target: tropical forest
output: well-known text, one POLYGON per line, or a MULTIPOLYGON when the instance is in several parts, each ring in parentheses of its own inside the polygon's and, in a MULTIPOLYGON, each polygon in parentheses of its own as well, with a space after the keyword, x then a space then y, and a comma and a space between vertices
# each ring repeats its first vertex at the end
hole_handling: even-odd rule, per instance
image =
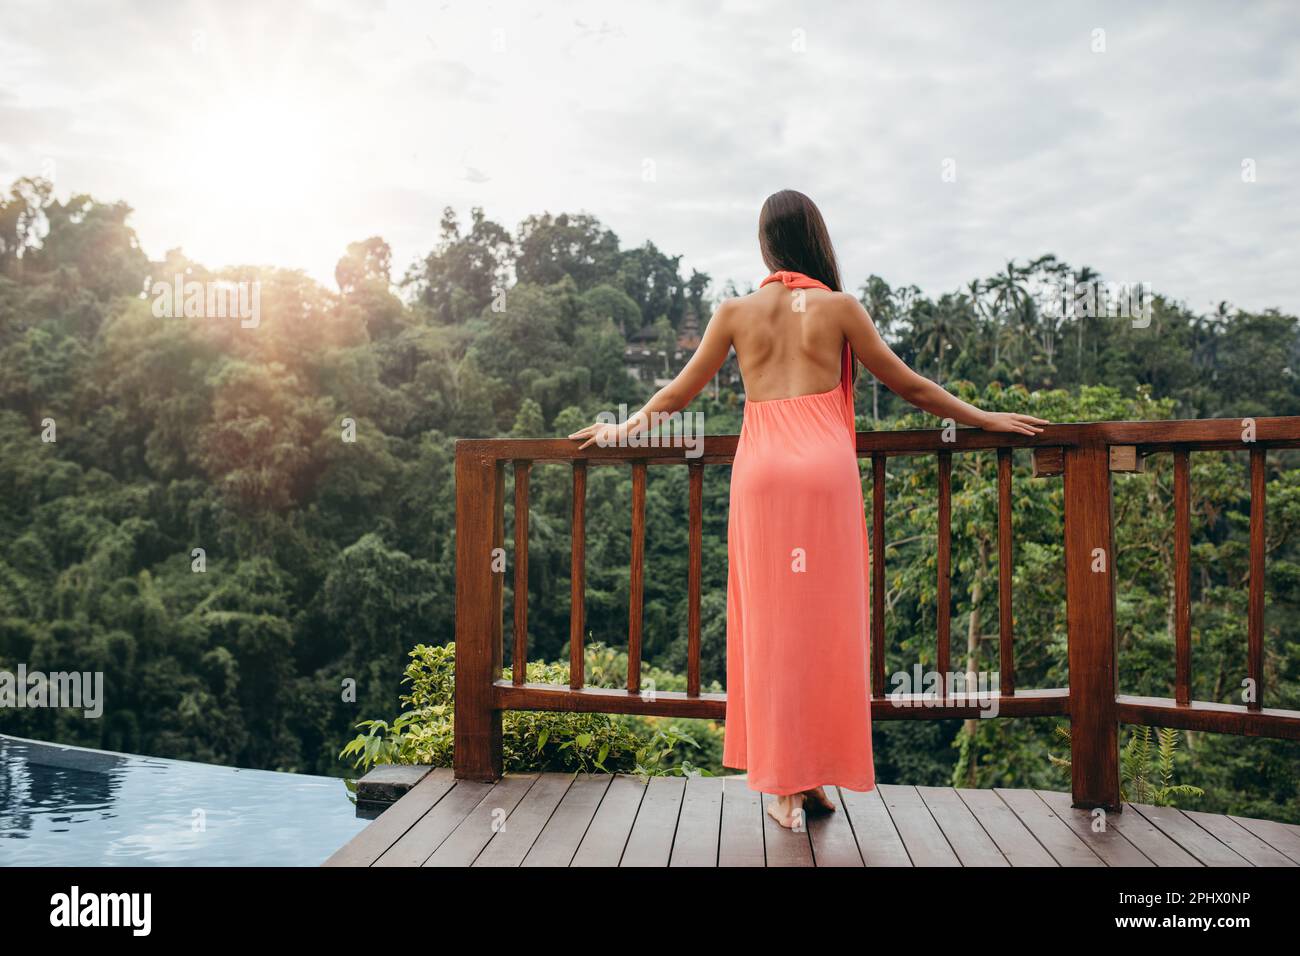
MULTIPOLYGON (((103 749, 243 767, 351 777, 377 762, 451 762, 455 616, 455 442, 460 438, 563 437, 623 404, 634 408, 683 367, 721 300, 753 290, 682 266, 690 251, 626 244, 595 213, 538 211, 517 223, 497 222, 486 209, 446 209, 416 261, 398 263, 382 236, 361 237, 340 251, 332 283, 268 263, 220 266, 140 247, 126 202, 83 194, 59 201, 45 179, 13 182, 0 199, 0 670, 102 672, 103 716, 56 708, 0 708, 0 732, 103 749), (162 295, 189 287, 255 289, 256 322, 160 302, 162 295)), ((1300 415, 1300 324, 1279 309, 1184 303, 1177 289, 1152 289, 1140 321, 1106 298, 1108 277, 1042 249, 941 293, 867 271, 844 278, 897 354, 918 371, 978 405, 1065 422, 1300 415), (1087 309, 1057 308, 1047 291, 1067 282, 1104 290, 1087 309)), ((1192 698, 1240 705, 1247 668, 1250 486, 1247 451, 1192 455, 1192 698)), ((1121 727, 1127 798, 1300 823, 1300 749, 1295 742, 1121 727)), ((1113 475, 1120 691, 1129 695, 1174 696, 1173 461, 1157 453, 1138 472, 1113 475)), ((880 782, 1069 790, 1065 718, 876 721, 875 762, 880 782)), ((721 774, 721 722, 592 714, 510 713, 505 726, 507 767, 721 774)), ((1015 452, 1013 583, 1017 688, 1068 686, 1061 478, 1033 476, 1029 451, 1015 452)), ((937 460, 921 455, 888 462, 885 652, 890 679, 936 665, 937 460)), ((998 670, 998 502, 995 452, 955 455, 952 477, 951 623, 954 667, 981 673, 998 670)), ((643 680, 663 690, 684 688, 687 661, 688 469, 650 468, 646 496, 643 680)), ((586 499, 586 681, 625 687, 631 542, 630 469, 591 468, 586 499)), ((528 602, 530 680, 568 681, 571 473, 559 463, 532 470, 528 594, 514 594, 507 574, 504 610, 528 602)), ((1300 710, 1300 457, 1275 451, 1268 455, 1264 664, 1269 706, 1300 710)), ((705 689, 725 690, 728 467, 705 468, 701 664, 705 689)), ((859 431, 940 427, 862 371, 855 386, 859 431)), ((733 357, 693 403, 710 436, 739 432, 745 391, 733 357)), ((871 501, 871 462, 862 462, 863 492, 871 501)))

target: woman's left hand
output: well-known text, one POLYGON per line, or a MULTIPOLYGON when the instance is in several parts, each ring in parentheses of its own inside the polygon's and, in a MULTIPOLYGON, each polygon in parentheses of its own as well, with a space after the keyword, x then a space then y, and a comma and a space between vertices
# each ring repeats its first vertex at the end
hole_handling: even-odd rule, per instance
POLYGON ((1051 424, 1045 420, 1024 414, 1004 412, 989 412, 980 427, 984 430, 992 432, 1005 432, 1033 435, 1043 432, 1040 426, 1051 424))

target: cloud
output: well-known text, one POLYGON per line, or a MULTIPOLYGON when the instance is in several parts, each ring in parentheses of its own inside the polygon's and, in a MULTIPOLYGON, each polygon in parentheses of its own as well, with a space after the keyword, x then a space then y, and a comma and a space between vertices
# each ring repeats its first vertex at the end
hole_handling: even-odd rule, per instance
POLYGON ((0 119, 6 134, 0 181, 38 172, 49 157, 57 161, 60 189, 131 202, 142 241, 152 255, 178 244, 210 264, 258 259, 306 269, 327 282, 347 242, 379 233, 393 244, 399 268, 429 249, 441 208, 479 206, 510 227, 530 212, 584 209, 599 216, 629 246, 649 239, 690 266, 743 284, 762 275, 753 232, 761 198, 779 187, 803 188, 823 206, 851 281, 873 273, 938 294, 1020 259, 1050 252, 1118 281, 1145 281, 1198 309, 1224 298, 1242 307, 1300 309, 1293 264, 1300 206, 1300 15, 1288 4, 1095 5, 691 3, 616 6, 580 1, 559 13, 530 4, 317 3, 295 7, 191 1, 163 5, 10 3, 0 44, 0 119), (244 129, 238 118, 261 107, 274 115, 244 129), (1242 182, 1242 159, 1256 162, 1257 182, 1242 182), (941 178, 944 160, 955 162, 956 181, 941 178))

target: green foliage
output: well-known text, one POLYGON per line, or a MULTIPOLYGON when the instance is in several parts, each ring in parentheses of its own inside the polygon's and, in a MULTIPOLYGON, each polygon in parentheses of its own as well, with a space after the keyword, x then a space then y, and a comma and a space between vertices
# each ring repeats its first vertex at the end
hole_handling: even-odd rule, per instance
MULTIPOLYGON (((1155 741, 1153 747, 1152 728, 1145 725, 1138 725, 1131 728, 1129 737, 1120 753, 1121 787, 1121 798, 1126 802, 1164 806, 1175 806, 1176 797, 1202 797, 1206 792, 1198 786, 1174 783, 1175 760, 1179 737, 1178 730, 1170 728, 1155 728, 1155 741)), ((1055 725, 1054 732, 1068 745, 1071 739, 1070 729, 1063 725, 1055 725)), ((1069 771, 1071 759, 1050 755, 1049 759, 1053 765, 1069 771)))
MULTIPOLYGON (((511 711, 503 714, 503 758, 506 771, 629 772, 646 775, 705 773, 680 757, 680 745, 698 746, 691 737, 672 725, 647 729, 643 723, 616 715, 511 711)), ((364 731, 342 748, 340 759, 353 759, 355 766, 364 769, 387 763, 452 766, 454 733, 454 643, 440 647, 419 645, 411 651, 404 679, 411 689, 400 698, 407 708, 391 722, 370 719, 357 724, 364 731)), ((526 669, 526 681, 567 686, 569 679, 568 664, 530 662, 526 669)), ((599 645, 589 649, 587 661, 595 672, 617 662, 617 656, 599 645)), ((661 671, 658 676, 667 683, 678 683, 677 677, 661 671)))

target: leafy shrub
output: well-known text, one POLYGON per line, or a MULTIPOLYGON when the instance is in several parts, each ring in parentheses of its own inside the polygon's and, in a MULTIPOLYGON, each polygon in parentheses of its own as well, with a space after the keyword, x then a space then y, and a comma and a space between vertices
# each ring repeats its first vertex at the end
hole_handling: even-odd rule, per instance
MULTIPOLYGON (((699 743, 676 722, 659 723, 643 718, 593 713, 506 711, 503 715, 503 756, 506 771, 621 772, 655 775, 707 772, 684 757, 678 747, 684 744, 699 750, 699 743)), ((411 690, 400 698, 406 708, 394 721, 366 720, 356 725, 362 732, 342 749, 340 758, 353 758, 353 767, 367 769, 376 764, 425 764, 451 767, 454 739, 454 642, 444 646, 419 645, 410 651, 403 681, 411 690)), ((598 643, 586 648, 591 686, 611 686, 596 680, 610 680, 617 674, 619 654, 598 643)), ((529 662, 526 669, 526 681, 567 686, 570 677, 567 663, 529 662)), ((651 668, 656 689, 674 689, 681 677, 651 668)), ((626 655, 622 655, 622 674, 626 675, 626 655)))
MULTIPOLYGON (((1204 789, 1193 785, 1173 783, 1175 757, 1179 736, 1178 730, 1170 728, 1156 728, 1157 742, 1152 748, 1152 728, 1143 724, 1131 728, 1131 735, 1120 754, 1121 774, 1121 799, 1126 802, 1147 803, 1159 806, 1174 806, 1174 798, 1181 796, 1204 796, 1204 789)), ((1068 727, 1056 725, 1053 731, 1068 744, 1072 738, 1068 727)), ((1067 770, 1071 767, 1070 759, 1048 755, 1054 765, 1067 770)))

